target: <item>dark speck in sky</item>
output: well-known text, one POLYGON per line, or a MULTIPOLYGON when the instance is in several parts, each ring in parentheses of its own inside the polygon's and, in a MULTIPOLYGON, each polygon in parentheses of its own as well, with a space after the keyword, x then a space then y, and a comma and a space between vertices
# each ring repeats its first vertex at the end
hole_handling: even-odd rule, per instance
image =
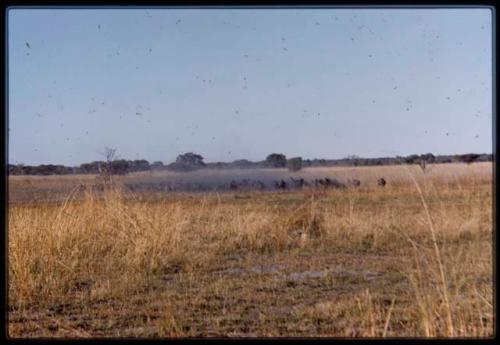
POLYGON ((448 100, 452 99, 448 96, 445 98, 448 100))
POLYGON ((151 53, 152 52, 152 48, 149 48, 149 52, 151 53))
POLYGON ((176 22, 176 24, 182 23, 181 22, 181 20, 179 18, 176 22))
POLYGON ((315 25, 320 25, 320 23, 318 22, 316 22, 315 25))
POLYGON ((101 28, 101 25, 99 23, 98 25, 98 30, 102 29, 101 28))
POLYGON ((476 135, 475 138, 479 138, 479 135, 476 135))
POLYGON ((30 50, 31 48, 28 42, 25 42, 26 45, 30 50))

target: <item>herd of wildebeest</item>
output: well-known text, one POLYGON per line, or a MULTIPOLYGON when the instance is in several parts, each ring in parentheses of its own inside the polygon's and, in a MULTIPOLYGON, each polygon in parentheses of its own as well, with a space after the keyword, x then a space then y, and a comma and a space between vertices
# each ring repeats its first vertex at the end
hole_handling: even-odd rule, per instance
MULTIPOLYGON (((307 180, 303 178, 296 178, 290 177, 288 180, 283 179, 265 182, 261 180, 248 178, 237 180, 233 179, 229 183, 225 183, 216 185, 207 184, 196 182, 152 182, 130 183, 125 183, 124 186, 127 190, 134 192, 158 192, 167 191, 171 192, 178 191, 252 191, 277 190, 290 190, 304 188, 308 187, 325 189, 330 188, 334 188, 341 189, 351 187, 357 187, 361 186, 361 181, 357 179, 350 180, 346 183, 342 183, 336 179, 326 177, 312 180, 307 180)), ((384 187, 387 183, 383 177, 378 179, 377 186, 384 187)))

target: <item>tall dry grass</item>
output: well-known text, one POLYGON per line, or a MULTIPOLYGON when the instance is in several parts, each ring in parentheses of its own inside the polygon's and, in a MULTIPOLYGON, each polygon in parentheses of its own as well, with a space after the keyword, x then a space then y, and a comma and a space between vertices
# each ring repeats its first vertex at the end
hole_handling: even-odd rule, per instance
MULTIPOLYGON (((332 322, 340 318, 344 321, 342 329, 332 328, 322 335, 379 337, 384 336, 466 337, 491 336, 493 332, 491 175, 483 174, 456 175, 444 174, 427 175, 417 170, 399 171, 401 183, 390 183, 385 189, 371 185, 357 189, 319 191, 313 190, 284 193, 205 194, 151 201, 128 197, 118 190, 108 190, 102 199, 88 192, 83 201, 73 201, 71 194, 61 205, 9 205, 8 234, 9 309, 14 314, 46 311, 56 305, 79 305, 83 308, 102 301, 121 301, 126 304, 135 296, 154 296, 153 281, 159 277, 181 273, 186 278, 179 279, 175 297, 171 296, 155 326, 157 335, 186 335, 183 325, 192 323, 192 316, 171 308, 182 297, 186 307, 199 297, 188 293, 202 275, 225 265, 227 258, 233 255, 267 257, 279 254, 289 258, 307 257, 311 266, 330 255, 352 255, 362 268, 371 257, 392 257, 398 262, 397 273, 405 283, 405 288, 395 290, 390 281, 380 281, 373 285, 368 280, 358 294, 334 302, 322 301, 296 311, 289 321, 296 329, 311 327, 308 322, 332 322)), ((224 277, 201 288, 228 299, 230 294, 224 277)), ((254 331, 261 335, 279 335, 265 328, 265 319, 254 331)), ((378 270, 388 272, 394 269, 388 261, 385 267, 382 260, 378 270)), ((279 281, 266 282, 278 290, 279 281)), ((219 315, 211 320, 221 328, 219 315)), ((253 291, 257 286, 243 286, 244 290, 253 291)), ((278 298, 286 299, 287 295, 278 293, 278 298)), ((294 334, 293 326, 288 333, 294 334)))

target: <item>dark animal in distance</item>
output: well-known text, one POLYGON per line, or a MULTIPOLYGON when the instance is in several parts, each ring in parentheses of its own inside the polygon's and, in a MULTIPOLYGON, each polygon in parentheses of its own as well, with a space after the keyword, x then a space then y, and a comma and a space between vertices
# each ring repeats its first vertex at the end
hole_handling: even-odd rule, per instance
POLYGON ((377 182, 378 186, 385 187, 386 183, 386 181, 383 177, 379 179, 378 180, 377 182))
POLYGON ((303 187, 307 185, 307 183, 303 178, 297 179, 295 179, 291 177, 290 178, 296 187, 302 188, 303 187))
POLYGON ((230 190, 236 190, 238 189, 238 185, 236 181, 234 180, 232 180, 229 187, 230 190))
POLYGON ((286 182, 282 179, 281 181, 275 181, 275 188, 278 189, 286 189, 287 187, 287 186, 286 182))
POLYGON ((258 180, 252 182, 252 187, 257 189, 260 190, 264 190, 265 188, 265 184, 262 182, 258 180))
POLYGON ((315 179, 315 187, 321 186, 325 188, 331 187, 336 188, 343 188, 346 186, 335 179, 325 178, 323 179, 315 179))
POLYGON ((361 185, 361 181, 357 179, 353 179, 352 181, 352 185, 355 187, 359 187, 361 185))

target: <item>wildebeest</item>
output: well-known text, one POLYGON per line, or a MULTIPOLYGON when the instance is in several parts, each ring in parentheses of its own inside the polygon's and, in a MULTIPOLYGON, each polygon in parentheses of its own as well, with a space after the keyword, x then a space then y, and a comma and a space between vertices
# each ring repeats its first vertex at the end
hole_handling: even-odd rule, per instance
POLYGON ((300 188, 304 187, 307 183, 303 178, 301 178, 297 180, 291 177, 290 178, 294 184, 295 186, 300 188))
POLYGON ((352 181, 352 185, 355 187, 359 187, 361 185, 361 181, 357 179, 353 179, 352 181))
POLYGON ((285 189, 287 188, 287 184, 286 183, 282 178, 281 181, 275 181, 275 188, 278 189, 285 189))
POLYGON ((256 180, 252 182, 252 187, 255 188, 259 190, 264 190, 265 188, 265 184, 262 182, 258 180, 256 180))
POLYGON ((377 182, 378 186, 384 187, 386 185, 386 181, 383 177, 379 179, 378 180, 377 182))
POLYGON ((238 185, 236 181, 234 180, 232 180, 229 186, 229 189, 232 190, 236 190, 238 189, 238 185))
POLYGON ((325 188, 329 187, 338 188, 343 188, 346 186, 335 179, 325 178, 323 179, 315 179, 315 186, 317 187, 318 185, 321 186, 325 188))

